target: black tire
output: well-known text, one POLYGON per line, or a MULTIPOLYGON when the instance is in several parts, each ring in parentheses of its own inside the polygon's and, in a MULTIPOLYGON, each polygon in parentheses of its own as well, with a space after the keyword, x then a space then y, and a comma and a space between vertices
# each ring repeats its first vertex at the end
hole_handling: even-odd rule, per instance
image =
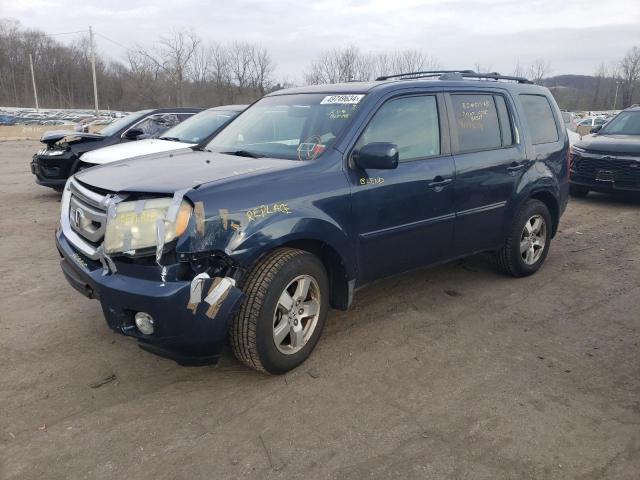
POLYGON ((329 285, 326 271, 320 260, 309 252, 291 248, 282 248, 273 251, 260 261, 246 276, 240 285, 246 297, 234 319, 230 331, 230 340, 235 356, 246 365, 256 370, 273 374, 285 373, 303 363, 313 350, 319 339, 324 325, 329 307, 329 285), (278 350, 273 334, 274 322, 274 315, 280 296, 290 282, 300 275, 309 275, 316 281, 320 291, 319 316, 315 328, 303 348, 295 353, 285 354, 278 350))
POLYGON ((509 235, 506 239, 503 247, 496 252, 497 265, 501 271, 515 277, 522 277, 530 275, 538 271, 543 264, 546 258, 550 247, 552 223, 549 211, 545 204, 540 201, 534 199, 530 199, 524 203, 515 217, 509 235), (536 215, 540 216, 545 221, 545 243, 541 254, 535 263, 527 264, 520 249, 520 244, 522 240, 526 223, 536 215))
POLYGON ((572 197, 581 198, 583 198, 587 196, 590 190, 586 187, 578 185, 570 184, 570 187, 569 192, 572 197))

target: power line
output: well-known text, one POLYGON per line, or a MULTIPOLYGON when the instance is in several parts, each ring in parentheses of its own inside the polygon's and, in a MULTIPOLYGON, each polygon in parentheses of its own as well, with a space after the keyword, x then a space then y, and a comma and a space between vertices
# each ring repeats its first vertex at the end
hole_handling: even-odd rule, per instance
POLYGON ((105 35, 98 32, 94 32, 95 34, 103 38, 120 47, 126 50, 129 50, 129 48, 114 40, 110 38, 105 35))
POLYGON ((43 33, 43 35, 50 36, 54 36, 65 35, 83 33, 88 33, 88 30, 79 30, 81 31, 67 32, 63 32, 50 34, 48 33, 43 33))

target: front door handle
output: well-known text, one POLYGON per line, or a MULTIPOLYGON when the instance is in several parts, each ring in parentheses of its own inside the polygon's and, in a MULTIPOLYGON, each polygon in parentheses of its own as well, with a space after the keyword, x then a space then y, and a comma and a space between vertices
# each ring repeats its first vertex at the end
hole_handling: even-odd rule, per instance
POLYGON ((449 184, 454 180, 450 178, 446 179, 439 175, 434 178, 432 182, 428 183, 428 187, 431 188, 441 189, 443 187, 449 184))
POLYGON ((524 163, 518 163, 514 161, 507 167, 507 169, 509 172, 513 172, 518 171, 524 168, 525 167, 524 163))

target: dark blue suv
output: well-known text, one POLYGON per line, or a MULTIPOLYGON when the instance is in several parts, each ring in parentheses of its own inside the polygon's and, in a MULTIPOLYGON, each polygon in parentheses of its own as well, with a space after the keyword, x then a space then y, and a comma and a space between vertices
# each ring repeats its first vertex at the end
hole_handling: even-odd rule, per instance
POLYGON ((302 87, 274 92, 249 107, 208 144, 190 150, 126 160, 76 173, 65 186, 57 242, 63 271, 71 285, 88 297, 99 299, 110 328, 139 340, 140 347, 189 365, 216 361, 227 338, 238 358, 250 367, 271 373, 283 373, 301 364, 317 345, 329 308, 348 309, 356 290, 377 279, 484 251, 495 251, 499 268, 518 278, 538 271, 545 259, 568 199, 568 139, 558 107, 548 90, 519 78, 451 71, 415 73, 381 78, 374 82, 302 87))

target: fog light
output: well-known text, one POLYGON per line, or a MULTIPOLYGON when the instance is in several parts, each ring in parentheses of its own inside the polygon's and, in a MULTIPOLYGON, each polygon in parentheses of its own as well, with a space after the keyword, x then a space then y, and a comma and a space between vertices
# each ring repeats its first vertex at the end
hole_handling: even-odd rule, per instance
POLYGON ((143 312, 139 312, 135 314, 135 322, 137 327, 140 332, 146 335, 151 335, 154 331, 154 321, 152 317, 147 313, 143 312))

